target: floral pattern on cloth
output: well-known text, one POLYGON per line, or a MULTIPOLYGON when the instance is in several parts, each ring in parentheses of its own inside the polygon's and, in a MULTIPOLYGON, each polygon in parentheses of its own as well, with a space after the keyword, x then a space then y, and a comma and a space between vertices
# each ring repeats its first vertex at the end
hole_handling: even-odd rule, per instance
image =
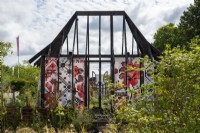
POLYGON ((75 102, 78 107, 83 106, 84 104, 84 69, 85 65, 84 62, 85 64, 84 58, 76 58, 72 61, 74 61, 73 67, 73 71, 74 85, 74 90, 76 91, 75 96, 75 102))
POLYGON ((140 90, 134 92, 134 94, 127 94, 127 90, 132 89, 137 90, 140 85, 140 71, 136 71, 131 68, 139 68, 140 66, 141 65, 137 63, 137 58, 133 58, 128 60, 126 65, 125 58, 116 58, 115 61, 115 67, 114 71, 115 77, 115 98, 116 96, 115 108, 119 108, 124 102, 126 100, 125 96, 126 98, 128 95, 128 99, 134 98, 135 97, 139 94, 141 93, 140 90), (122 84, 123 86, 124 87, 120 88, 116 85, 118 84, 122 84), (126 71, 127 73, 127 79, 126 76, 126 71), (127 87, 126 85, 127 82, 127 87), (128 72, 127 70, 128 68, 128 72))
POLYGON ((124 80, 121 82, 125 85, 126 85, 126 81, 127 83, 127 88, 134 87, 138 88, 137 87, 139 86, 135 86, 139 83, 140 74, 141 73, 133 70, 131 70, 131 68, 139 68, 140 66, 140 65, 136 63, 138 62, 134 62, 128 61, 127 63, 127 66, 125 62, 120 63, 122 64, 122 67, 118 70, 120 74, 119 75, 119 79, 120 79, 124 80), (130 68, 130 70, 128 70, 127 74, 127 82, 126 80, 126 71, 128 67, 128 69, 130 68))
POLYGON ((57 58, 50 57, 46 57, 45 72, 45 105, 44 103, 46 109, 47 108, 49 107, 49 103, 50 97, 56 93, 57 91, 57 84, 58 78, 57 74, 58 76, 57 69, 57 58))

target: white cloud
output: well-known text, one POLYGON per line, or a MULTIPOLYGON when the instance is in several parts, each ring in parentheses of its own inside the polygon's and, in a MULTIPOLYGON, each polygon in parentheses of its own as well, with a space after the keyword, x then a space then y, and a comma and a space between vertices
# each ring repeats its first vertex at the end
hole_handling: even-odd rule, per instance
MULTIPOLYGON (((20 63, 23 59, 28 60, 32 56, 42 49, 52 41, 60 31, 74 13, 76 11, 85 10, 125 10, 130 17, 149 42, 153 42, 153 36, 157 28, 170 22, 178 24, 180 16, 181 16, 183 11, 194 1, 192 0, 154 0, 150 1, 144 0, 81 0, 14 0, 1 0, 0 5, 0 41, 11 42, 13 45, 14 54, 5 58, 5 64, 12 65, 17 63, 16 50, 16 38, 19 34, 20 38, 20 63)), ((89 33, 93 33, 90 38, 90 42, 94 42, 96 46, 98 43, 98 30, 96 33, 94 27, 98 25, 98 19, 91 18, 90 23, 94 26, 89 33)), ((102 43, 106 47, 109 42, 109 35, 108 30, 109 24, 106 26, 106 22, 102 22, 102 43)), ((79 37, 79 41, 83 44, 85 43, 86 19, 83 19, 79 24, 79 33, 81 34, 79 37)), ((116 45, 121 45, 120 21, 114 20, 114 25, 116 25, 115 42, 116 45)))

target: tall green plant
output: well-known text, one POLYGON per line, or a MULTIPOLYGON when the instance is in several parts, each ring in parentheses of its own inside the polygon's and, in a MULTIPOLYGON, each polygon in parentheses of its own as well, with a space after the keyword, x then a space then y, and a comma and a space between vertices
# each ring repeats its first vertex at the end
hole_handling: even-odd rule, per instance
POLYGON ((78 132, 83 133, 87 132, 86 131, 86 129, 88 129, 92 124, 92 117, 93 117, 90 111, 85 109, 81 109, 83 110, 78 110, 78 112, 76 112, 76 115, 73 120, 73 123, 78 132))
POLYGON ((5 128, 5 118, 6 112, 4 108, 2 107, 1 106, 0 113, 0 123, 1 127, 0 125, 0 131, 3 132, 4 132, 5 128))
POLYGON ((0 41, 0 56, 3 56, 4 57, 10 54, 11 52, 12 54, 11 48, 12 50, 12 46, 11 43, 7 42, 4 42, 0 41))
POLYGON ((121 130, 136 132, 178 132, 182 133, 195 132, 199 132, 200 130, 200 81, 200 46, 197 44, 199 39, 195 39, 197 40, 192 41, 190 50, 188 51, 184 49, 179 48, 175 48, 171 49, 169 46, 166 48, 165 55, 161 57, 159 62, 155 62, 156 66, 153 77, 154 81, 152 84, 140 86, 143 91, 142 95, 135 99, 122 105, 120 109, 116 110, 116 119, 119 123, 120 131, 121 130), (154 91, 154 100, 149 100, 147 96, 148 92, 147 89, 151 87, 154 91), (124 122, 127 124, 120 124, 120 123, 124 122))
POLYGON ((155 84, 154 89, 157 96, 157 106, 155 111, 155 115, 161 117, 163 122, 159 123, 166 126, 159 126, 164 130, 168 130, 174 132, 194 132, 199 131, 200 123, 199 115, 200 95, 200 83, 199 85, 200 77, 200 46, 196 45, 192 43, 191 51, 187 51, 183 49, 177 48, 172 49, 171 50, 169 46, 165 52, 165 56, 161 58, 161 61, 156 65, 157 69, 156 70, 157 74, 155 76, 155 84))

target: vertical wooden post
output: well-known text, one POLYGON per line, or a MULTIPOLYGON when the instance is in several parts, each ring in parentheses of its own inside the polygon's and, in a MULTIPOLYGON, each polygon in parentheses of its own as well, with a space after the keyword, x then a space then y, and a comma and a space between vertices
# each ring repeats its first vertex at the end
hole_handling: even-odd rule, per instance
POLYGON ((40 62, 41 67, 40 65, 41 69, 41 107, 43 108, 46 106, 44 105, 45 99, 45 76, 46 78, 45 68, 46 60, 45 62, 45 58, 44 54, 41 58, 41 64, 40 62))
POLYGON ((101 103, 102 96, 101 95, 101 16, 99 16, 99 50, 98 48, 99 52, 98 50, 99 54, 99 108, 102 108, 101 103))

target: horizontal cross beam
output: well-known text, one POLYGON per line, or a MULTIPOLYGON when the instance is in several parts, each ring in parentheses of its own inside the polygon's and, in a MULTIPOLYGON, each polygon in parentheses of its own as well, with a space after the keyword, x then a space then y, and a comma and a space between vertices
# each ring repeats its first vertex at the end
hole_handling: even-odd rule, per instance
POLYGON ((76 11, 75 15, 76 14, 78 16, 109 16, 113 15, 116 16, 125 15, 125 11, 76 11))

